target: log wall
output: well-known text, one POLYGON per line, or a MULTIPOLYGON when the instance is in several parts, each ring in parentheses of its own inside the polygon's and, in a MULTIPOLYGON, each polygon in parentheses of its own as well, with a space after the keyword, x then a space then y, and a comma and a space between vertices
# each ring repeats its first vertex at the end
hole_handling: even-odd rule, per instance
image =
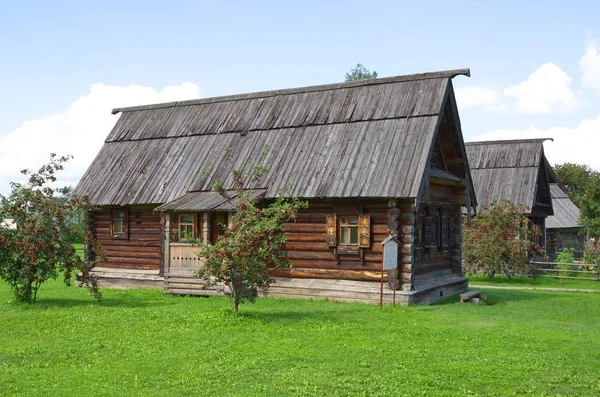
MULTIPOLYGON (((388 202, 384 200, 378 200, 365 203, 347 202, 328 203, 323 201, 311 201, 308 208, 301 211, 295 222, 285 224, 287 241, 284 247, 293 266, 291 269, 280 269, 272 270, 271 275, 277 277, 343 279, 350 280, 379 281, 381 276, 383 246, 379 243, 388 236, 389 209, 388 202), (370 216, 370 235, 371 243, 370 248, 360 248, 356 254, 344 254, 336 247, 329 247, 326 238, 326 216, 331 214, 342 215, 364 214, 370 216)), ((408 245, 401 251, 410 257, 410 238, 404 238, 408 245)), ((406 201, 404 210, 411 211, 410 202, 406 201)))
MULTIPOLYGON (((461 207, 465 201, 465 189, 463 184, 457 185, 450 182, 438 183, 430 181, 429 186, 429 194, 426 200, 420 201, 419 208, 428 207, 436 210, 441 208, 442 216, 446 217, 445 222, 451 222, 450 227, 446 230, 442 223, 444 243, 439 245, 435 243, 436 239, 431 235, 432 231, 422 233, 430 234, 421 245, 414 244, 413 252, 415 257, 412 266, 412 277, 421 279, 438 275, 453 273, 462 276, 462 268, 461 207)), ((417 221, 413 218, 413 224, 417 221)), ((415 219, 417 214, 413 214, 415 219)))
POLYGON ((105 208, 88 215, 88 225, 95 232, 97 240, 105 255, 105 261, 99 262, 97 266, 102 267, 148 270, 159 270, 161 259, 161 230, 161 214, 153 212, 152 208, 142 207, 129 207, 128 212, 128 238, 113 239, 111 235, 111 209, 105 208))

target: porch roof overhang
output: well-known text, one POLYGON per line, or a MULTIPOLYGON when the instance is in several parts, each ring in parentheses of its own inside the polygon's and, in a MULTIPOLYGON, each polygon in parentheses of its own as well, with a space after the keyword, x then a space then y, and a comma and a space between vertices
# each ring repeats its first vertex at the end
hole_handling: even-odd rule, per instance
MULTIPOLYGON (((235 191, 226 191, 225 196, 215 191, 202 191, 198 192, 189 192, 179 197, 156 208, 155 211, 233 211, 242 199, 238 195, 235 191)), ((257 200, 263 200, 267 189, 252 189, 244 192, 251 198, 257 198, 257 200)))

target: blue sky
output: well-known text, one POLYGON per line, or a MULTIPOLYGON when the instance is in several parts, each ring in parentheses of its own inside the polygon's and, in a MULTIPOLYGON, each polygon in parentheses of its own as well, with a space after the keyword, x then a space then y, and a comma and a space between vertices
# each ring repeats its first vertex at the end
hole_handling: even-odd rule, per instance
POLYGON ((600 1, 440 1, 416 2, 394 1, 214 1, 4 1, 0 1, 0 195, 8 192, 8 181, 17 178, 19 168, 39 166, 51 151, 77 157, 65 179, 74 184, 103 142, 116 118, 109 113, 111 107, 338 82, 357 61, 378 72, 380 77, 470 67, 472 78, 456 77, 455 84, 465 140, 552 136, 556 141, 545 145, 551 163, 573 162, 586 163, 600 170, 595 148, 600 146, 600 1))

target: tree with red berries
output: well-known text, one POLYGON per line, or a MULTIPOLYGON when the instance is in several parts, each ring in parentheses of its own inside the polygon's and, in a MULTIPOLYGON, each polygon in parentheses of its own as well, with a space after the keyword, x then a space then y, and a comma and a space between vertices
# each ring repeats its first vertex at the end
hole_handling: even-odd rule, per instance
POLYGON ((32 303, 36 301, 39 288, 48 279, 55 279, 62 273, 66 284, 70 285, 74 272, 78 282, 86 287, 95 298, 101 298, 96 279, 90 271, 95 263, 93 258, 101 258, 101 253, 91 233, 86 236, 86 246, 90 253, 89 260, 84 260, 79 257, 71 243, 64 237, 73 225, 68 221, 70 216, 77 211, 91 209, 88 199, 71 195, 67 200, 62 196, 69 192, 69 188, 54 188, 47 186, 56 182, 56 173, 64 168, 63 164, 69 160, 71 156, 58 157, 51 153, 49 164, 45 164, 36 172, 26 169, 20 172, 29 178, 26 184, 11 182, 12 193, 7 197, 1 196, 0 225, 7 219, 11 219, 16 228, 0 227, 0 277, 8 283, 18 301, 32 303))
MULTIPOLYGON (((206 285, 224 284, 231 289, 233 312, 237 316, 239 305, 242 301, 254 302, 259 290, 269 285, 274 281, 269 277, 268 269, 280 267, 290 267, 290 261, 281 247, 286 242, 284 223, 294 219, 300 209, 307 207, 307 202, 294 198, 286 198, 282 195, 269 205, 258 206, 258 197, 250 197, 244 189, 245 180, 248 179, 253 182, 258 182, 265 171, 263 164, 257 164, 248 175, 239 170, 232 170, 231 172, 235 186, 235 191, 240 200, 232 217, 231 225, 223 225, 225 230, 215 243, 202 245, 198 255, 204 260, 204 265, 195 275, 205 280, 206 285)), ((227 198, 227 192, 223 190, 223 184, 216 182, 213 188, 227 198)))
POLYGON ((504 274, 509 277, 514 273, 528 274, 529 268, 528 257, 538 255, 542 252, 541 247, 536 243, 541 233, 538 227, 531 222, 524 213, 526 208, 521 205, 516 205, 507 200, 492 203, 489 209, 485 209, 474 217, 470 226, 463 223, 463 244, 462 248, 463 262, 463 269, 468 273, 485 273, 491 281, 496 274, 504 274))

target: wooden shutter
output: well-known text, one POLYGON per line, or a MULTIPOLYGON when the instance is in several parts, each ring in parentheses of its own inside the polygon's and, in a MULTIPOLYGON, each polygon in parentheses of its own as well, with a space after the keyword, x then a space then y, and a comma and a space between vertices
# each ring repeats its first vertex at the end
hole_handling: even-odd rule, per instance
POLYGON ((359 248, 370 248, 371 244, 370 233, 370 215, 359 215, 359 248))
POLYGON ((448 244, 450 247, 454 245, 455 236, 454 235, 454 217, 452 216, 448 216, 447 219, 447 238, 448 244))
POLYGON ((125 232, 124 237, 125 239, 129 239, 129 207, 125 207, 124 210, 124 228, 125 232))
POLYGON ((447 215, 443 215, 442 218, 442 226, 441 224, 442 232, 442 245, 446 247, 448 246, 448 235, 447 231, 448 217, 447 215))
POLYGON ((433 217, 429 216, 428 216, 425 219, 424 247, 429 247, 433 245, 432 224, 433 226, 433 217))
POLYGON ((336 247, 337 245, 336 232, 337 227, 336 220, 336 216, 335 214, 333 215, 327 215, 326 218, 326 241, 329 247, 336 247))

